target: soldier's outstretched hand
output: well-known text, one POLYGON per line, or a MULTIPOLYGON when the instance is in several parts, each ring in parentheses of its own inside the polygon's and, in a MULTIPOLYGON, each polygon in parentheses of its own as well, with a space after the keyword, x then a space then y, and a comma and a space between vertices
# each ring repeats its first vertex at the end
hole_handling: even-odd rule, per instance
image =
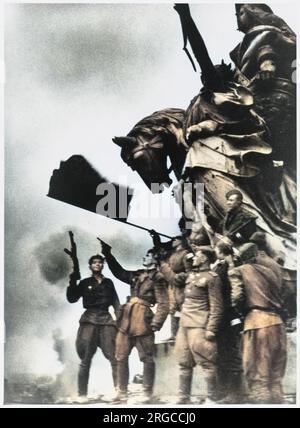
POLYGON ((102 251, 103 255, 106 256, 106 255, 111 253, 111 246, 99 238, 97 238, 100 242, 101 243, 102 251))
POLYGON ((153 229, 149 230, 149 233, 153 241, 154 248, 155 247, 160 247, 161 242, 159 234, 153 229))

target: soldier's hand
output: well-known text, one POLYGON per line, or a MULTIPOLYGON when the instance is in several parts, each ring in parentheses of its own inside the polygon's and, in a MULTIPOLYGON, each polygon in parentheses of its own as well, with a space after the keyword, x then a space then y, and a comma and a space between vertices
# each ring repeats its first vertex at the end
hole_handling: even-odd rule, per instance
POLYGON ((216 234, 216 238, 217 237, 219 241, 221 241, 226 244, 232 247, 233 246, 233 242, 231 238, 229 236, 219 235, 221 234, 216 234))
POLYGON ((158 235, 158 233, 153 229, 151 229, 150 231, 149 229, 149 233, 151 237, 158 235))
POLYGON ((211 332, 212 331, 207 330, 205 334, 205 338, 209 341, 215 341, 216 339, 215 333, 211 332))
POLYGON ((111 246, 99 238, 97 238, 100 242, 101 244, 103 256, 104 255, 110 254, 111 250, 111 246))
POLYGON ((153 229, 152 229, 148 231, 150 232, 149 233, 152 238, 154 246, 155 247, 159 247, 161 243, 160 237, 158 233, 153 229))

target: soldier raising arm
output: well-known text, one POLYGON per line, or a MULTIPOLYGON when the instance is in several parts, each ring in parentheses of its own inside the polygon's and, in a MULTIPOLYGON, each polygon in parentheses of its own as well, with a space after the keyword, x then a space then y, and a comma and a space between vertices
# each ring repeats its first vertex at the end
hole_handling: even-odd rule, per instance
POLYGON ((92 256, 89 260, 89 268, 92 274, 90 277, 83 279, 77 286, 77 281, 80 277, 75 243, 73 239, 73 235, 70 231, 72 249, 64 251, 72 258, 74 265, 74 269, 70 276, 70 282, 66 292, 67 300, 71 303, 76 303, 81 297, 84 309, 86 309, 80 319, 76 342, 76 350, 81 361, 80 363, 78 377, 78 393, 80 401, 84 401, 88 391, 88 384, 90 368, 93 357, 98 347, 101 349, 105 357, 109 360, 111 364, 114 386, 116 386, 116 371, 115 348, 115 342, 117 331, 115 323, 108 310, 111 305, 117 313, 119 306, 119 300, 113 282, 102 274, 104 263, 104 257, 99 254, 92 256))
POLYGON ((167 284, 163 276, 159 271, 152 251, 148 251, 143 260, 143 264, 144 268, 134 271, 125 270, 117 261, 111 253, 110 246, 101 241, 102 247, 102 251, 106 256, 108 265, 115 276, 122 281, 131 285, 131 298, 123 307, 118 326, 119 330, 116 341, 116 349, 118 388, 118 393, 114 401, 127 401, 127 391, 129 374, 128 369, 128 360, 133 347, 137 348, 140 360, 144 363, 143 380, 143 386, 145 402, 150 402, 152 395, 155 376, 154 350, 154 332, 160 329, 168 315, 169 307, 167 288, 167 284), (150 308, 157 304, 155 315, 150 308))

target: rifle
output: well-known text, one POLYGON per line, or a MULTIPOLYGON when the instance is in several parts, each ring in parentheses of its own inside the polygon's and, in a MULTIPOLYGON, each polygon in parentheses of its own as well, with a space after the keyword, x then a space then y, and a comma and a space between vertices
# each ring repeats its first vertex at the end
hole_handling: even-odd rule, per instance
POLYGON ((77 248, 76 244, 74 240, 74 235, 72 231, 69 231, 69 234, 71 246, 71 250, 64 248, 64 252, 70 256, 72 260, 73 264, 73 271, 72 275, 74 279, 79 280, 80 280, 81 276, 80 274, 79 263, 77 255, 77 248))

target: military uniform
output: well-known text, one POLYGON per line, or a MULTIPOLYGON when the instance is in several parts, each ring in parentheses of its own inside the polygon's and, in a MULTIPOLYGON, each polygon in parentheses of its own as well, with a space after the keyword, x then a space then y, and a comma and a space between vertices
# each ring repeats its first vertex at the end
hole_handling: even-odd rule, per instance
POLYGON ((229 238, 236 244, 241 244, 248 241, 253 233, 255 233, 257 229, 256 224, 256 217, 251 213, 247 211, 242 207, 240 207, 237 209, 231 210, 227 212, 223 220, 220 223, 219 221, 217 226, 216 231, 229 238))
POLYGON ((258 403, 283 403, 282 381, 285 371, 287 354, 286 353, 286 336, 285 327, 280 314, 282 309, 281 290, 281 276, 277 276, 271 268, 258 264, 254 258, 252 261, 229 271, 229 276, 232 288, 232 304, 245 314, 243 342, 243 361, 244 373, 248 383, 251 401, 258 403))
POLYGON ((113 274, 120 280, 130 285, 131 289, 131 299, 122 308, 118 321, 118 327, 119 329, 116 340, 116 354, 119 391, 126 396, 129 375, 128 368, 128 358, 134 346, 137 348, 140 360, 144 363, 143 383, 144 391, 148 396, 152 394, 155 375, 155 364, 153 359, 154 353, 154 330, 159 330, 167 317, 169 310, 169 306, 167 290, 167 284, 163 276, 156 268, 149 270, 144 269, 133 271, 125 270, 110 253, 105 255, 107 263, 113 274), (157 304, 155 315, 150 308, 156 304, 157 304))
POLYGON ((182 400, 188 400, 190 396, 191 390, 193 367, 198 364, 202 367, 207 384, 207 394, 209 398, 214 398, 216 391, 216 369, 217 347, 215 338, 220 324, 223 312, 223 302, 220 279, 216 273, 204 268, 200 268, 191 271, 186 274, 178 274, 176 284, 178 286, 185 286, 184 292, 185 298, 182 307, 179 330, 177 334, 175 348, 179 363, 180 376, 179 381, 179 395, 182 400))
POLYGON ((273 259, 269 256, 268 256, 266 252, 262 250, 258 250, 258 254, 256 257, 256 261, 257 263, 269 268, 274 272, 277 277, 279 282, 278 285, 281 289, 282 285, 282 274, 283 274, 281 266, 273 259))
POLYGON ((187 258, 189 251, 180 245, 178 245, 167 259, 160 262, 160 271, 163 275, 168 284, 169 308, 169 312, 171 315, 171 331, 172 337, 176 338, 175 337, 177 333, 179 325, 179 317, 174 315, 180 311, 184 300, 184 293, 183 288, 175 287, 174 280, 177 274, 181 272, 185 272, 188 266, 188 262, 187 258))
POLYGON ((242 375, 243 371, 242 364, 240 332, 242 323, 239 319, 239 315, 231 306, 231 294, 230 283, 228 277, 229 263, 225 260, 219 260, 213 267, 213 271, 219 275, 222 285, 222 290, 224 305, 224 312, 217 339, 218 350, 217 365, 218 395, 229 402, 235 403, 241 399, 242 387, 242 375))
POLYGON ((111 363, 114 384, 116 387, 117 373, 115 354, 115 343, 117 332, 116 325, 108 311, 109 306, 113 306, 116 313, 120 305, 118 297, 113 283, 110 279, 103 277, 100 284, 94 276, 81 280, 78 286, 71 274, 70 280, 70 284, 67 290, 67 300, 71 303, 76 303, 82 296, 83 306, 86 310, 81 317, 79 322, 80 324, 77 335, 76 344, 77 352, 81 360, 78 377, 78 391, 79 395, 87 395, 88 382, 91 363, 93 357, 98 347, 101 349, 104 355, 111 363))

